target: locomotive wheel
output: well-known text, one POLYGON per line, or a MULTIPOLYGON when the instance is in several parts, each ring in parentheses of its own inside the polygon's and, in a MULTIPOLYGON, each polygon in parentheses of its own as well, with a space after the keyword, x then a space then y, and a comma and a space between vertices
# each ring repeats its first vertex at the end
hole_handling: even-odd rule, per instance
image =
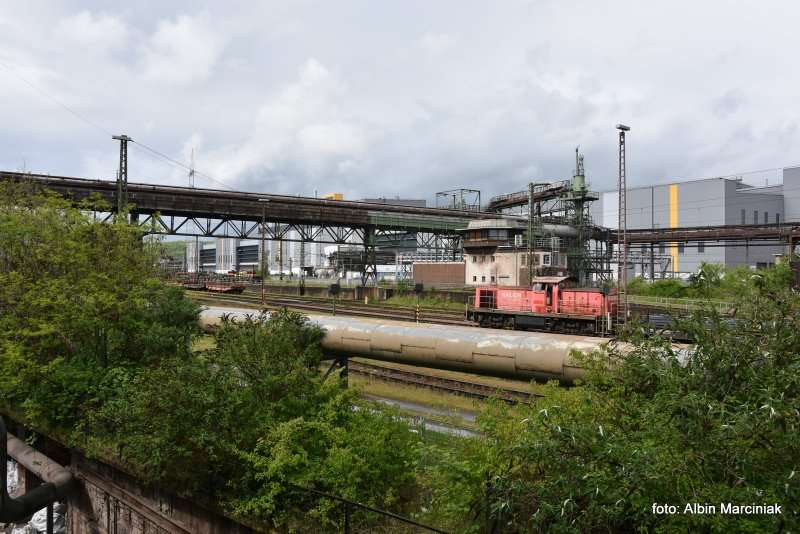
POLYGON ((513 317, 507 317, 504 322, 504 328, 507 329, 512 330, 516 330, 516 318, 512 316, 513 317))

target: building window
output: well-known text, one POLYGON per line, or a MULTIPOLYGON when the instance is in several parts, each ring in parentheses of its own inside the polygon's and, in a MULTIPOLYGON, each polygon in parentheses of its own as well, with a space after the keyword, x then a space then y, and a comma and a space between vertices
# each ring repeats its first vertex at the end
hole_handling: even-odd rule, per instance
POLYGON ((548 254, 544 254, 543 257, 543 265, 550 265, 550 255, 548 254))
POLYGON ((495 257, 493 254, 491 257, 491 262, 495 262, 495 257))
POLYGON ((758 210, 754 210, 753 215, 753 224, 758 224, 758 210))
POLYGON ((778 224, 780 224, 780 214, 778 213, 776 213, 775 219, 775 223, 778 224))
POLYGON ((491 282, 494 283, 495 281, 495 276, 491 276, 491 282))
POLYGON ((484 282, 486 281, 486 277, 484 276, 480 277, 483 279, 480 281, 484 282))
POLYGON ((476 256, 472 256, 472 262, 475 263, 476 261, 476 256))
POLYGON ((698 253, 704 253, 704 251, 705 247, 704 242, 699 242, 698 245, 698 253))
POLYGON ((480 258, 480 262, 483 263, 485 260, 485 256, 481 256, 480 258))
POLYGON ((665 245, 662 241, 662 243, 659 243, 659 254, 665 254, 665 245))
POLYGON ((746 224, 746 211, 745 209, 741 209, 741 223, 742 225, 746 224))
POLYGON ((473 282, 476 282, 477 280, 477 276, 473 276, 473 282))
POLYGON ((768 213, 766 210, 764 213, 763 221, 764 219, 764 224, 768 224, 769 222, 768 217, 768 213))
POLYGON ((682 243, 678 243, 678 252, 679 254, 683 254, 685 250, 685 243, 681 242, 682 243))

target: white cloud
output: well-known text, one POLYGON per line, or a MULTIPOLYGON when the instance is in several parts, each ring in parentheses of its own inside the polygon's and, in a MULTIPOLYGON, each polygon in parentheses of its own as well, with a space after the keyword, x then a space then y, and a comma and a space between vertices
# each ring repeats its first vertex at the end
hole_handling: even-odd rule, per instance
MULTIPOLYGON (((784 3, 779 7, 716 0, 659 4, 628 1, 606 4, 580 0, 570 3, 545 0, 494 3, 411 0, 390 5, 378 2, 208 2, 201 12, 189 1, 127 3, 112 11, 92 0, 6 2, 0 15, 0 60, 83 116, 115 132, 124 132, 188 164, 191 146, 197 146, 197 167, 235 187, 297 193, 339 189, 351 198, 395 194, 432 197, 435 191, 461 186, 480 188, 486 196, 524 188, 526 180, 564 178, 573 170, 572 149, 579 143, 586 151, 587 176, 597 190, 613 186, 616 169, 615 123, 629 122, 630 177, 633 184, 678 177, 692 178, 797 163, 800 146, 800 113, 795 104, 800 72, 791 53, 799 43, 794 23, 800 16, 800 4, 784 3)), ((0 112, 5 124, 0 136, 6 163, 16 166, 23 156, 31 168, 55 174, 113 175, 117 146, 109 139, 0 67, 0 112)), ((132 149, 132 178, 186 184, 186 172, 132 149)))
POLYGON ((128 27, 120 17, 104 14, 97 14, 85 10, 76 14, 67 16, 59 20, 54 29, 54 38, 63 46, 65 42, 82 48, 89 53, 106 53, 128 47, 130 34, 128 27))
POLYGON ((451 49, 456 44, 456 40, 454 36, 448 34, 438 33, 427 33, 418 39, 417 43, 419 47, 427 53, 436 55, 441 54, 451 49))
POLYGON ((142 66, 145 78, 152 82, 184 84, 202 81, 208 79, 224 48, 225 40, 212 24, 208 16, 204 15, 192 16, 182 15, 173 20, 163 20, 158 23, 157 31, 151 36, 145 48, 142 66))
POLYGON ((214 174, 244 178, 249 187, 267 184, 287 193, 302 187, 306 193, 315 185, 322 185, 327 178, 357 167, 369 144, 368 134, 356 115, 344 109, 343 102, 347 96, 347 87, 318 60, 311 58, 303 62, 297 72, 297 78, 274 94, 266 97, 254 119, 246 139, 236 144, 216 151, 210 157, 214 174))

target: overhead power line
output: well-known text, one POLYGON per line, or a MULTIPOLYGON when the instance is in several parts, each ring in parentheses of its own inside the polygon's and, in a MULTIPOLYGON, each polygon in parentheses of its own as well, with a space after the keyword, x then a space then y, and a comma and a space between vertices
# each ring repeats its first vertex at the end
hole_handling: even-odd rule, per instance
MULTIPOLYGON (((75 110, 56 97, 23 76, 5 62, 0 61, 0 65, 18 79, 34 90, 38 95, 51 101, 72 115, 79 120, 112 138, 115 135, 108 129, 88 118, 75 110)), ((130 140, 133 146, 140 147, 151 154, 160 158, 167 162, 180 167, 213 182, 217 183, 231 190, 236 189, 222 181, 208 174, 197 170, 139 141, 130 140)))
POLYGON ((206 179, 219 184, 230 190, 236 189, 225 182, 206 173, 200 171, 190 165, 185 164, 151 147, 141 142, 136 142, 134 142, 134 146, 138 147, 150 153, 150 154, 160 158, 191 173, 195 176, 200 176, 206 178, 206 179))

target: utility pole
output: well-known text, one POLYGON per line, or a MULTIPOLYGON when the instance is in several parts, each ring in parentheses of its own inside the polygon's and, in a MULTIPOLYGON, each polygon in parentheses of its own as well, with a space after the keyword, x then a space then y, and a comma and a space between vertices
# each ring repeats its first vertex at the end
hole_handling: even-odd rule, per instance
MULTIPOLYGON (((194 240, 195 270, 196 278, 199 279, 201 270, 200 265, 199 235, 195 235, 194 240)), ((192 148, 190 165, 190 169, 188 174, 189 180, 189 186, 194 189, 195 185, 195 150, 192 148)))
POLYGON ((112 135, 112 139, 120 141, 120 154, 119 167, 117 179, 117 215, 121 214, 127 205, 127 192, 128 170, 128 142, 134 140, 126 135, 112 135))
POLYGON ((263 308, 265 301, 265 283, 266 273, 265 266, 268 262, 268 254, 265 245, 265 234, 264 230, 266 210, 265 207, 262 212, 261 231, 261 266, 260 270, 261 284, 261 303, 263 308))
POLYGON ((279 240, 279 253, 278 251, 279 257, 278 257, 280 272, 280 279, 282 282, 283 278, 283 269, 284 265, 283 258, 283 252, 284 246, 282 238, 282 236, 279 240))
POLYGON ((627 249, 626 210, 627 191, 626 184, 626 132, 630 131, 630 127, 619 123, 616 127, 619 132, 619 178, 618 187, 619 191, 618 240, 618 300, 617 319, 618 325, 627 319, 628 302, 627 297, 627 265, 628 253, 627 249))
POLYGON ((191 153, 190 168, 188 175, 189 179, 189 186, 194 189, 195 185, 195 150, 193 147, 191 153))
POLYGON ((300 274, 301 280, 304 276, 305 260, 306 260, 305 251, 305 239, 301 234, 300 251, 300 274))

